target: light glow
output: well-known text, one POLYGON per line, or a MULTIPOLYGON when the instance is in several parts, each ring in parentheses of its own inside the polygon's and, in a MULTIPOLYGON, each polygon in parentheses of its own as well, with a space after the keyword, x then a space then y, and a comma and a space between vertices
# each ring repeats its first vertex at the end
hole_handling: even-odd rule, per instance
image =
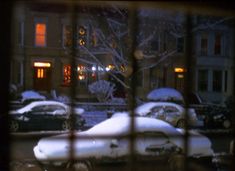
POLYGON ((34 67, 51 67, 51 63, 45 62, 34 62, 34 67))
POLYGON ((174 71, 178 73, 180 73, 185 72, 184 68, 174 68, 174 71))

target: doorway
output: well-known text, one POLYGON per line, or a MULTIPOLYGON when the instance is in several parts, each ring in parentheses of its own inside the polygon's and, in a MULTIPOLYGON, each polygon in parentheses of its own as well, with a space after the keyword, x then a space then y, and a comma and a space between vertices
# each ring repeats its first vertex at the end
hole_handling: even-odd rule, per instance
POLYGON ((51 88, 51 64, 46 62, 46 63, 41 62, 39 63, 40 62, 35 62, 34 65, 34 89, 40 91, 49 91, 51 88))

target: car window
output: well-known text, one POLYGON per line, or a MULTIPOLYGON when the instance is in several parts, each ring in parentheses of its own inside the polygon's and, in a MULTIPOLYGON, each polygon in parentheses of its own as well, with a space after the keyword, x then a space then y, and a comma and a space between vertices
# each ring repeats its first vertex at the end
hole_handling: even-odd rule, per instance
POLYGON ((32 111, 33 113, 38 112, 36 113, 40 112, 44 112, 46 110, 46 106, 44 105, 40 105, 42 106, 37 106, 32 108, 32 111))
POLYGON ((151 111, 151 112, 156 113, 154 112, 158 112, 164 107, 160 106, 156 106, 152 108, 151 111))
POLYGON ((166 106, 165 108, 165 112, 170 113, 172 113, 179 112, 179 111, 176 107, 172 106, 166 106))
POLYGON ((65 111, 65 108, 61 106, 57 105, 48 105, 47 108, 48 111, 63 110, 65 111))
POLYGON ((48 105, 47 108, 47 113, 50 114, 66 114, 66 110, 63 106, 55 105, 48 105))

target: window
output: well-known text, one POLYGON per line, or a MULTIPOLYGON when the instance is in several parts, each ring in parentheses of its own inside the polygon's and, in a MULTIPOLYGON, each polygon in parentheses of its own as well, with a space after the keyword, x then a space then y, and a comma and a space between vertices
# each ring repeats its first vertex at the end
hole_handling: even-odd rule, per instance
POLYGON ((218 32, 215 36, 214 50, 214 54, 216 55, 220 55, 221 53, 221 34, 219 33, 218 32))
POLYGON ((19 22, 18 25, 18 45, 22 47, 24 44, 24 22, 19 22))
POLYGON ((42 68, 38 68, 37 71, 37 78, 45 78, 44 69, 42 68))
POLYGON ((201 51, 201 55, 207 55, 208 53, 208 38, 207 34, 203 34, 201 38, 201 43, 200 41, 201 45, 200 47, 201 51))
POLYGON ((95 30, 94 29, 91 35, 91 43, 93 47, 97 47, 97 46, 99 42, 98 43, 98 38, 97 34, 95 30))
POLYGON ((78 29, 78 34, 77 32, 78 36, 78 37, 77 41, 79 42, 77 42, 78 46, 85 46, 87 43, 87 29, 85 27, 81 26, 79 26, 78 29))
POLYGON ((72 45, 72 30, 71 26, 67 25, 64 25, 63 28, 63 47, 71 47, 72 45))
POLYGON ((227 92, 227 88, 228 84, 227 86, 228 76, 228 71, 224 71, 224 92, 227 92))
POLYGON ((77 67, 78 75, 78 80, 80 81, 84 81, 87 79, 87 75, 86 68, 87 70, 86 66, 82 65, 78 65, 77 67))
POLYGON ((41 47, 45 47, 46 45, 46 24, 44 23, 36 23, 35 26, 35 46, 41 47))
MULTIPOLYGON (((73 42, 72 43, 73 39, 72 41, 73 36, 72 27, 71 25, 63 25, 63 47, 71 47, 73 42)), ((76 32, 77 37, 76 42, 77 40, 77 46, 76 44, 77 48, 79 46, 86 46, 87 44, 87 29, 85 27, 81 26, 77 27, 77 34, 76 32)))
POLYGON ((65 65, 63 68, 63 84, 65 85, 69 85, 71 82, 71 66, 69 65, 65 65))
POLYGON ((218 70, 214 70, 213 73, 213 91, 216 92, 221 92, 222 90, 222 71, 218 70))
MULTIPOLYGON (((79 64, 77 67, 77 80, 79 81, 78 84, 83 84, 87 81, 88 77, 87 67, 83 65, 79 64)), ((71 70, 72 72, 71 67, 70 65, 64 65, 63 70, 63 84, 66 85, 70 85, 71 83, 71 77, 72 75, 71 70)))
POLYGON ((198 73, 198 90, 201 91, 207 91, 208 89, 208 70, 206 70, 202 69, 204 70, 199 70, 198 73))
POLYGON ((184 52, 184 38, 180 37, 181 38, 177 38, 177 52, 181 53, 184 52))

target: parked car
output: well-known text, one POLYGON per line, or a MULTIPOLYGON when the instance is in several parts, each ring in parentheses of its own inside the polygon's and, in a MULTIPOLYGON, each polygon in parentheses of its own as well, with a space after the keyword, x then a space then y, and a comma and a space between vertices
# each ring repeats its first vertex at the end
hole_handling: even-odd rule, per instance
MULTIPOLYGON (((184 128, 186 123, 186 119, 185 121, 186 116, 186 112, 185 108, 178 104, 170 102, 148 102, 139 106, 135 109, 135 113, 140 116, 142 116, 160 119, 165 121, 171 124, 176 127, 184 128)), ((188 122, 189 126, 196 126, 198 123, 198 119, 195 111, 193 108, 189 108, 188 113, 187 111, 188 117, 188 122)))
POLYGON ((232 126, 232 120, 231 111, 228 109, 224 107, 217 106, 215 105, 216 106, 211 106, 207 108, 206 113, 206 115, 204 115, 204 124, 206 128, 217 128, 230 129, 232 126))
POLYGON ((19 109, 15 110, 9 112, 10 118, 10 131, 14 132, 22 130, 30 131, 33 130, 54 130, 58 129, 63 130, 71 129, 72 122, 70 118, 75 119, 75 124, 76 128, 80 128, 85 124, 85 120, 81 115, 84 111, 85 110, 81 108, 77 108, 74 110, 72 110, 69 106, 60 102, 52 101, 48 101, 44 100, 46 101, 38 101, 32 102, 29 104, 19 109), (74 115, 71 115, 73 111, 75 111, 74 115))
MULTIPOLYGON (((119 162, 127 162, 130 158, 130 136, 131 130, 130 123, 133 118, 121 115, 106 120, 83 132, 76 132, 74 136, 73 143, 70 142, 70 134, 65 134, 43 138, 36 145, 33 150, 36 158, 43 166, 45 170, 56 169, 53 167, 69 167, 77 171, 86 171, 94 169, 100 163, 105 164, 105 162, 112 163, 119 162), (72 163, 69 161, 72 153, 73 157, 72 163), (71 148, 74 151, 71 153, 71 148)), ((159 164, 164 163, 164 167, 169 166, 172 170, 177 171, 177 167, 180 161, 182 165, 185 149, 184 136, 184 132, 182 129, 176 128, 161 120, 143 117, 134 117, 135 128, 132 133, 136 136, 134 154, 137 159, 142 162, 152 160, 159 164), (176 161, 179 157, 182 160, 176 161)), ((190 161, 203 161, 207 163, 212 161, 213 149, 212 151, 210 139, 194 131, 189 131, 187 156, 190 161)), ((182 170, 182 168, 178 168, 178 170, 182 170)))

